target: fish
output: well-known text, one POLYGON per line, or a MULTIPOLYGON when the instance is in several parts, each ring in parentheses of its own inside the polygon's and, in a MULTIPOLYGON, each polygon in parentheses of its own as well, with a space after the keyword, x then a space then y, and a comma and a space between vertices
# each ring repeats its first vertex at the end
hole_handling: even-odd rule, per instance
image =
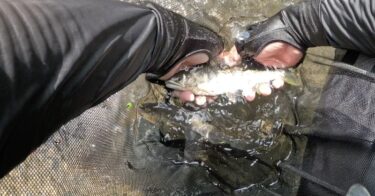
POLYGON ((286 83, 295 86, 301 85, 301 81, 295 70, 273 69, 275 70, 267 69, 255 69, 240 67, 235 67, 227 69, 222 69, 218 66, 207 65, 194 68, 189 71, 182 72, 169 80, 165 82, 166 87, 172 89, 182 91, 190 91, 196 95, 207 96, 230 95, 241 95, 245 96, 257 89, 258 85, 266 83, 270 84, 273 80, 281 79, 286 83))

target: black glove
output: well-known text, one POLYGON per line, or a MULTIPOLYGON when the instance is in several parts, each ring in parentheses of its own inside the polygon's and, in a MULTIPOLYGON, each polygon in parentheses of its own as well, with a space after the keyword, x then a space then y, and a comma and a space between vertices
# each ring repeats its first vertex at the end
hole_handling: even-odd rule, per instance
POLYGON ((147 72, 153 74, 148 74, 148 79, 156 79, 168 72, 169 70, 181 60, 196 53, 206 53, 211 58, 216 57, 223 49, 223 43, 220 37, 212 31, 188 20, 181 16, 152 3, 148 3, 147 6, 153 10, 158 20, 158 25, 157 49, 154 51, 158 52, 153 56, 159 57, 149 70, 147 72))
POLYGON ((267 20, 250 26, 247 31, 243 32, 237 37, 235 45, 241 56, 251 56, 259 54, 262 49, 267 45, 273 42, 279 41, 288 43, 299 49, 303 52, 309 47, 328 45, 328 43, 325 36, 323 27, 319 20, 318 10, 319 6, 319 0, 310 0, 312 1, 303 2, 297 5, 288 7, 267 20))

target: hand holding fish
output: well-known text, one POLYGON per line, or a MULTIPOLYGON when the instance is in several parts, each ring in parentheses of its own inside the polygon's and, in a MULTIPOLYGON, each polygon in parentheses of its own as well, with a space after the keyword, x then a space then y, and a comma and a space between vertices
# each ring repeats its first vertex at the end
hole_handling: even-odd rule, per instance
MULTIPOLYGON (((271 67, 275 69, 285 69, 293 67, 302 59, 303 53, 296 48, 283 42, 275 42, 268 45, 257 55, 253 58, 258 62, 268 67, 271 67)), ((250 83, 247 82, 248 86, 246 89, 242 88, 240 89, 244 92, 242 94, 247 101, 253 101, 255 98, 257 93, 263 96, 267 96, 271 94, 273 89, 278 89, 284 86, 284 75, 279 75, 282 73, 270 72, 256 72, 252 73, 248 72, 247 75, 242 74, 237 76, 238 79, 243 75, 245 79, 249 77, 258 78, 253 80, 258 82, 250 83), (265 80, 261 84, 259 82, 265 80), (266 82, 271 79, 271 82, 266 82)), ((181 102, 194 102, 198 105, 206 105, 206 104, 214 101, 215 96, 212 96, 213 92, 208 93, 204 91, 204 93, 195 91, 195 92, 181 88, 181 91, 175 91, 173 95, 180 98, 181 102)), ((225 64, 232 67, 241 64, 241 57, 238 53, 236 48, 234 47, 229 51, 224 51, 218 58, 225 64)), ((238 86, 246 82, 232 80, 228 85, 236 85, 238 86)), ((214 83, 220 85, 220 89, 225 89, 224 85, 229 81, 217 81, 214 83)), ((224 73, 220 75, 222 80, 226 77, 224 73)), ((227 90, 231 90, 232 88, 228 86, 227 90)), ((230 74, 234 74, 232 71, 230 74)), ((234 73, 239 75, 240 73, 234 73)), ((172 86, 176 89, 176 86, 172 86)), ((202 75, 198 77, 204 76, 202 75)))
MULTIPOLYGON (((205 105, 208 103, 212 103, 217 98, 214 96, 208 96, 196 95, 192 92, 188 90, 187 91, 183 91, 175 90, 172 95, 179 98, 182 102, 194 102, 198 105, 203 106, 201 105, 205 105)), ((241 63, 241 56, 239 56, 235 47, 234 47, 229 51, 224 51, 218 56, 219 60, 220 61, 227 65, 231 67, 237 65, 241 63)))
POLYGON ((295 67, 302 59, 304 55, 302 51, 301 51, 295 47, 287 43, 278 41, 280 42, 274 42, 267 45, 263 48, 259 54, 254 57, 255 60, 264 65, 268 67, 271 67, 277 69, 286 69, 295 67))
MULTIPOLYGON (((259 54, 255 54, 253 58, 258 62, 267 67, 275 69, 286 69, 294 67, 300 62, 303 57, 303 53, 295 47, 287 43, 283 42, 274 42, 267 45, 261 50, 259 54)), ((281 79, 275 79, 269 84, 263 84, 258 86, 256 90, 260 95, 267 96, 272 93, 272 88, 277 89, 282 88, 285 82, 281 79)), ((239 64, 241 59, 240 55, 237 51, 236 47, 232 47, 232 49, 225 56, 224 54, 225 63, 230 66, 234 66, 239 64)), ((253 101, 255 98, 256 93, 254 92, 249 96, 245 96, 246 100, 253 101)))

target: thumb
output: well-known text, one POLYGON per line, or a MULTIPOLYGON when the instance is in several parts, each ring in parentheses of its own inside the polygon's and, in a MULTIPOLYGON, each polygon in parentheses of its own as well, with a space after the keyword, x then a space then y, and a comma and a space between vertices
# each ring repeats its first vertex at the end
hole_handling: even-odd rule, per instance
POLYGON ((302 58, 303 58, 304 54, 301 50, 295 47, 294 46, 284 42, 273 42, 264 47, 258 55, 254 57, 255 60, 259 62, 268 67, 279 68, 283 69, 288 68, 294 67, 301 62, 302 58))
POLYGON ((238 65, 241 63, 241 57, 237 51, 236 47, 234 45, 229 51, 225 51, 220 54, 218 58, 222 61, 223 64, 228 66, 231 67, 238 65))

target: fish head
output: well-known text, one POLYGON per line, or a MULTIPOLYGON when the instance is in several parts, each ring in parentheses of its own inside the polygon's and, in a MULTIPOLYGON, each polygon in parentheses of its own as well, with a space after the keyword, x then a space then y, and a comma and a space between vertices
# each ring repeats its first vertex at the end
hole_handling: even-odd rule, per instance
POLYGON ((209 96, 216 95, 214 91, 213 93, 209 88, 204 88, 206 84, 211 82, 211 79, 215 77, 217 73, 216 69, 211 67, 212 66, 201 66, 203 67, 199 67, 192 69, 193 70, 183 72, 176 75, 176 76, 165 82, 166 87, 172 89, 182 91, 190 91, 197 95, 209 96))

